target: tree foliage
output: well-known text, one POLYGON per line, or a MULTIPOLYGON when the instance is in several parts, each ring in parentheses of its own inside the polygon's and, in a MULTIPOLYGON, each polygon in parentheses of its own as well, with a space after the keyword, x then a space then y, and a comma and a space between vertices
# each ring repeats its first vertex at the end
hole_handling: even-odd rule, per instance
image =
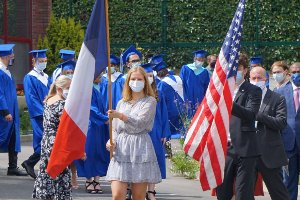
MULTIPOLYGON (((178 68, 185 63, 192 62, 192 57, 191 52, 198 49, 204 49, 216 55, 219 51, 237 6, 238 0, 228 0, 226 1, 218 0, 129 0, 123 1, 117 0, 109 0, 110 35, 112 47, 112 52, 118 54, 131 44, 135 44, 145 50, 144 54, 151 53, 163 53, 167 54, 167 61, 170 66, 178 68)), ((299 52, 300 48, 299 35, 300 25, 299 21, 300 17, 298 13, 300 9, 299 1, 293 0, 287 2, 283 0, 266 0, 262 1, 256 0, 247 0, 246 10, 244 18, 244 26, 242 50, 250 56, 257 55, 262 55, 265 59, 265 65, 270 66, 274 61, 284 59, 291 61, 299 60, 300 56, 299 52)), ((60 17, 71 16, 78 20, 85 28, 95 0, 85 0, 79 1, 71 0, 67 1, 57 0, 53 0, 53 7, 55 16, 60 17)))
POLYGON ((60 18, 56 18, 52 16, 46 32, 46 36, 43 38, 39 38, 38 45, 38 49, 48 49, 47 54, 48 62, 46 72, 51 74, 52 72, 61 61, 59 54, 59 49, 70 49, 75 50, 78 56, 84 37, 84 31, 80 23, 76 23, 73 18, 66 18, 68 19, 60 18))

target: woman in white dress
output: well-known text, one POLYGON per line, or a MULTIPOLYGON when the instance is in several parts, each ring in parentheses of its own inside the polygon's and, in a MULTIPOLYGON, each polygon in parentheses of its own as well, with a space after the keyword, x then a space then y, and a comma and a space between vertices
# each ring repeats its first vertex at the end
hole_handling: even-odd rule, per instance
POLYGON ((124 87, 122 100, 119 101, 116 110, 109 110, 108 113, 109 117, 113 118, 113 145, 111 146, 109 140, 107 143, 107 149, 114 148, 114 156, 110 162, 106 178, 107 180, 111 181, 112 194, 113 200, 124 200, 126 195, 127 185, 131 182, 132 190, 132 197, 136 200, 144 200, 146 194, 147 184, 151 183, 154 184, 161 182, 161 175, 153 145, 150 137, 148 133, 152 130, 156 109, 156 100, 144 69, 140 67, 130 69, 124 87))

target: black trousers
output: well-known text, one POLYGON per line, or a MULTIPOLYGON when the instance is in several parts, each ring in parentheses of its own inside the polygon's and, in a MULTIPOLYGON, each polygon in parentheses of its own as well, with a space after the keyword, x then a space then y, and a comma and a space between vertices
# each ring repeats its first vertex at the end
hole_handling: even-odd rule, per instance
POLYGON ((235 196, 236 200, 254 200, 254 189, 256 177, 256 162, 258 157, 239 157, 235 152, 232 146, 230 146, 227 151, 227 155, 225 163, 224 179, 222 184, 216 188, 217 196, 218 200, 231 200, 234 194, 234 181, 235 183, 235 196))
POLYGON ((8 164, 9 168, 14 169, 12 168, 17 168, 17 164, 18 156, 17 158, 18 153, 15 150, 16 136, 14 124, 11 129, 11 133, 10 140, 8 146, 8 154, 9 162, 8 164))
POLYGON ((25 162, 32 167, 33 167, 37 164, 40 159, 40 154, 36 153, 33 153, 25 162))
POLYGON ((272 200, 288 200, 290 199, 288 191, 283 182, 282 171, 281 167, 275 168, 267 168, 263 162, 261 158, 260 157, 257 161, 257 166, 258 170, 262 175, 264 181, 267 187, 270 194, 272 200))

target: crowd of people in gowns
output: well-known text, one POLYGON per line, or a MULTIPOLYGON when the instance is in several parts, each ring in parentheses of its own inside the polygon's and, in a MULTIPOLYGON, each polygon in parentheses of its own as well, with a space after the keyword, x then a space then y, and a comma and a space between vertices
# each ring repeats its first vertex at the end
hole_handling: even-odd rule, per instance
MULTIPOLYGON (((201 65, 190 64, 183 67, 180 76, 175 75, 174 71, 169 69, 167 64, 164 60, 164 55, 154 55, 149 58, 149 62, 142 63, 143 55, 132 45, 121 54, 120 58, 112 54, 110 58, 111 67, 110 67, 112 87, 112 109, 116 109, 117 104, 122 98, 122 93, 128 70, 135 67, 143 67, 153 90, 157 101, 153 127, 149 133, 154 147, 162 179, 166 179, 166 166, 165 157, 170 155, 166 154, 165 144, 173 138, 179 136, 183 124, 179 104, 183 104, 186 101, 198 102, 203 99, 209 80, 208 71, 201 65), (200 87, 201 91, 189 94, 184 89, 184 87, 196 88, 200 87), (191 85, 197 79, 201 85, 191 85), (124 63, 123 67, 120 63, 124 63)), ((89 127, 87 137, 85 157, 81 160, 76 160, 69 166, 71 170, 71 182, 73 189, 78 189, 77 177, 86 177, 86 191, 90 193, 101 193, 102 191, 99 181, 100 177, 105 176, 109 165, 109 153, 106 149, 106 143, 109 138, 109 122, 107 113, 109 109, 107 68, 94 82, 90 112, 89 127)), ((57 78, 63 75, 67 76, 71 81, 76 65, 75 50, 60 49, 59 54, 62 61, 53 72, 52 76, 48 76, 44 71, 47 66, 47 49, 40 50, 33 50, 28 53, 32 56, 32 69, 24 78, 24 91, 33 132, 33 154, 21 164, 26 173, 18 168, 16 168, 20 174, 27 174, 35 179, 40 175, 36 175, 34 168, 40 159, 41 155, 41 143, 43 136, 44 129, 43 122, 43 116, 45 104, 45 99, 49 92, 51 84, 54 84, 57 78)), ((153 199, 155 195, 155 184, 148 184, 148 190, 149 198, 153 199)), ((20 126, 16 119, 13 124, 16 129, 20 126)), ((12 132, 10 126, 6 134, 7 138, 12 132)), ((69 90, 63 90, 66 99, 69 90)), ((130 183, 128 186, 128 198, 130 198, 130 183)), ((14 108, 14 112, 18 112, 15 105, 8 108, 14 108)), ((193 53, 195 60, 200 54, 193 53)), ((17 131, 14 137, 19 138, 19 131, 17 131)), ((13 85, 15 84, 11 81, 3 81, 13 85)), ((203 50, 201 56, 205 58, 205 53, 203 50)), ((13 94, 14 87, 9 88, 13 94)), ((16 142, 16 148, 20 142, 16 142)), ((14 114, 18 117, 18 113, 14 114)))
MULTIPOLYGON (((36 180, 33 197, 45 199, 51 198, 62 199, 71 199, 71 188, 78 189, 77 176, 86 178, 85 191, 92 194, 103 193, 100 183, 100 178, 106 176, 109 170, 108 179, 114 176, 112 171, 116 166, 111 163, 108 149, 109 133, 109 117, 119 119, 125 122, 134 120, 127 116, 116 116, 113 111, 120 109, 117 105, 124 100, 124 85, 131 84, 127 72, 136 68, 144 70, 140 74, 145 74, 147 83, 152 89, 155 101, 155 110, 153 117, 153 127, 150 121, 151 129, 147 132, 151 140, 160 174, 160 178, 155 177, 147 186, 146 199, 155 199, 156 185, 162 179, 166 179, 166 157, 172 156, 172 152, 168 151, 170 140, 174 138, 183 137, 187 127, 182 116, 186 115, 188 120, 192 119, 194 112, 203 100, 216 64, 217 56, 212 54, 208 56, 208 52, 201 50, 192 52, 191 63, 183 65, 177 76, 166 62, 163 54, 152 55, 146 63, 141 52, 132 45, 118 57, 112 54, 110 58, 111 66, 94 80, 91 103, 89 123, 84 157, 71 163, 62 176, 57 177, 65 181, 65 192, 58 186, 62 183, 57 180, 52 180, 44 174, 52 147, 47 141, 44 128, 47 127, 45 112, 51 112, 45 100, 57 95, 61 101, 67 100, 68 89, 66 85, 59 87, 59 83, 66 82, 66 77, 71 83, 76 64, 75 50, 60 49, 60 56, 62 61, 57 67, 50 78, 44 71, 47 67, 47 49, 33 50, 28 53, 32 56, 32 69, 24 78, 24 92, 33 131, 33 154, 21 164, 26 173, 17 166, 17 155, 20 150, 20 139, 18 106, 14 79, 9 70, 9 66, 12 66, 14 57, 13 50, 14 44, 0 45, 0 99, 0 148, 0 152, 8 152, 9 160, 7 175, 13 175, 22 176, 29 175, 36 180), (109 108, 109 96, 108 85, 109 80, 107 70, 110 70, 112 87, 112 109, 109 108), (36 174, 34 168, 41 159, 39 173, 36 174), (45 177, 50 180, 45 188, 41 186, 45 177), (182 110, 181 105, 188 106, 188 110, 182 110), (206 56, 208 64, 205 68, 206 56), (70 186, 66 183, 70 182, 70 186)), ((134 183, 128 181, 126 199, 131 199, 134 183)), ((250 62, 251 66, 261 65, 262 57, 253 57, 250 62)), ((266 71, 266 87, 269 87, 269 76, 266 71)), ((130 88, 139 88, 139 85, 135 85, 130 88)), ((275 75, 274 80, 280 79, 275 75)), ((58 102, 58 106, 64 105, 58 102)))

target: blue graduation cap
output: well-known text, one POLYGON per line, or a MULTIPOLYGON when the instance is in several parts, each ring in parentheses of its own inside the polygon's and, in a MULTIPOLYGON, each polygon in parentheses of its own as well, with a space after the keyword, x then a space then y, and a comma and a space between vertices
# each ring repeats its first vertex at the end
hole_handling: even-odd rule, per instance
POLYGON ((111 54, 110 57, 110 63, 113 64, 118 65, 120 62, 120 58, 116 56, 113 54, 111 54))
POLYGON ((262 60, 263 62, 262 56, 258 56, 250 58, 250 64, 261 64, 262 66, 262 60))
POLYGON ((66 61, 62 63, 61 62, 58 66, 57 64, 58 69, 59 67, 63 70, 61 71, 70 70, 75 70, 76 62, 71 60, 67 60, 69 61, 66 61))
POLYGON ((76 51, 72 50, 61 49, 59 52, 61 59, 65 60, 69 60, 75 58, 75 52, 76 51))
POLYGON ((13 54, 13 46, 14 48, 15 44, 0 44, 0 57, 8 56, 9 55, 13 54))
POLYGON ((157 64, 163 61, 163 56, 164 58, 165 54, 157 54, 159 55, 155 55, 151 57, 150 62, 150 63, 157 64))
POLYGON ((163 61, 161 62, 156 65, 155 66, 153 69, 154 70, 157 72, 165 68, 167 68, 167 64, 163 61))
POLYGON ((42 49, 44 50, 33 50, 28 53, 31 53, 34 58, 46 58, 47 57, 46 54, 47 49, 42 49))
POLYGON ((127 64, 126 63, 131 55, 137 54, 141 60, 143 58, 142 53, 136 49, 134 45, 131 45, 129 48, 122 53, 121 58, 123 64, 127 64))
POLYGON ((198 50, 191 53, 195 54, 194 55, 194 57, 202 57, 200 58, 207 57, 205 56, 209 53, 207 51, 203 50, 198 50))
POLYGON ((150 73, 153 72, 153 66, 155 66, 155 64, 149 63, 144 63, 146 64, 142 64, 141 67, 143 67, 146 73, 150 73))

